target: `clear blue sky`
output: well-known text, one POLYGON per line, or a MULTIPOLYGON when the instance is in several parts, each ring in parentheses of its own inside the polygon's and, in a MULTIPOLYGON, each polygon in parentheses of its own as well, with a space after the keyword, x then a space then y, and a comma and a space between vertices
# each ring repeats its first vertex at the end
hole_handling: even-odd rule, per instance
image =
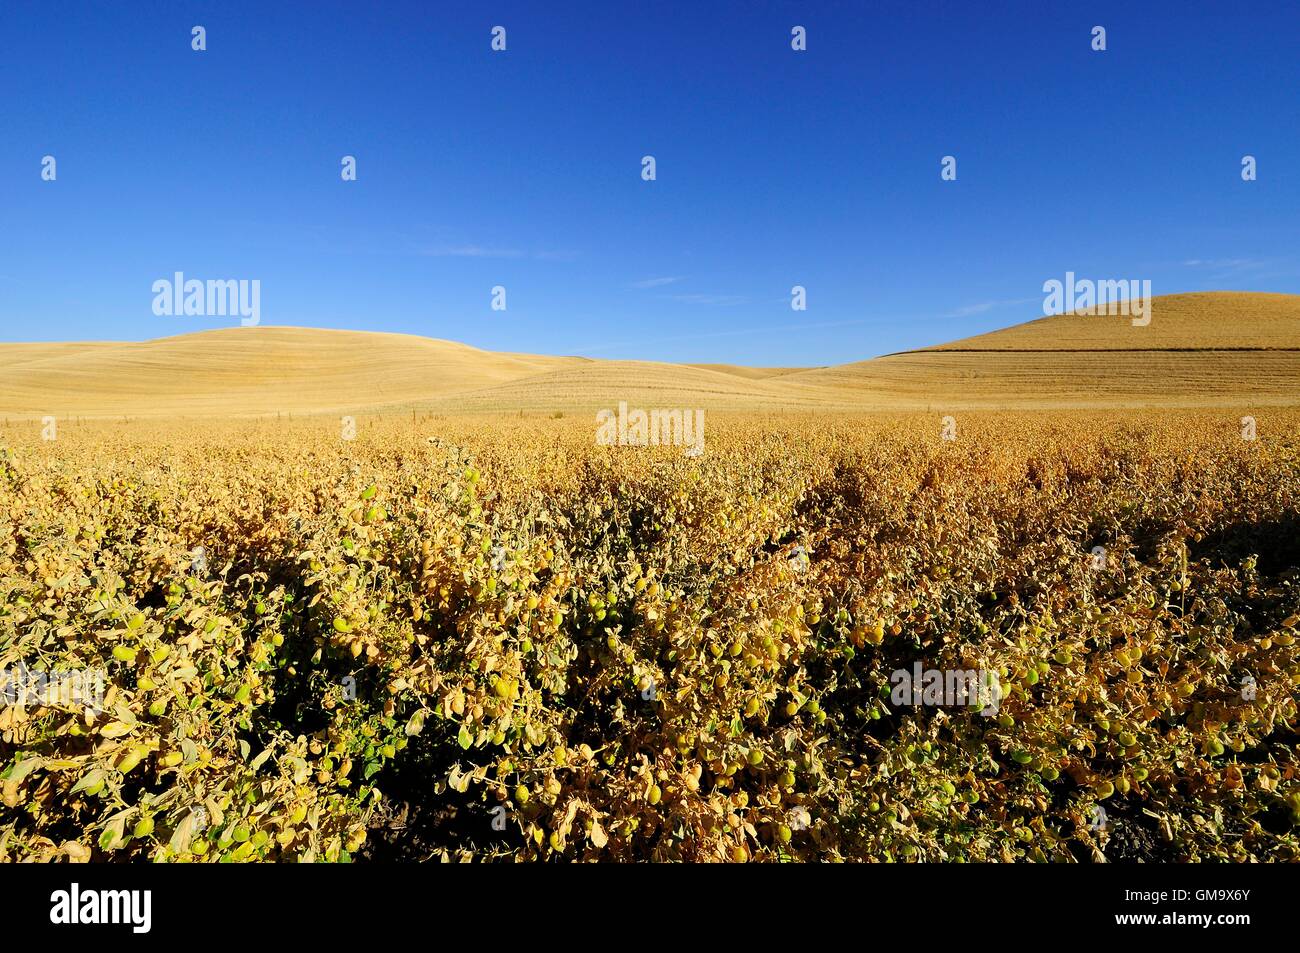
POLYGON ((0 340, 146 339, 235 323, 228 319, 154 316, 151 283, 180 270, 188 277, 260 279, 262 323, 397 331, 454 339, 491 349, 649 359, 809 365, 842 362, 976 333, 1040 315, 1043 282, 1053 277, 1150 278, 1154 293, 1219 289, 1300 291, 1300 6, 1284 2, 722 3, 18 2, 0 8, 0 340), (808 311, 792 312, 788 292, 797 283, 808 288, 808 311), (359 181, 340 180, 342 155, 357 156, 359 181), (1258 157, 1258 182, 1241 181, 1242 155, 1258 157), (490 51, 491 26, 507 27, 508 51, 490 51), (794 24, 808 28, 808 52, 789 49, 794 24), (940 158, 957 157, 958 181, 940 181, 940 158), (490 310, 491 286, 507 287, 508 311, 490 310), (207 52, 190 50, 192 25, 207 27, 207 52), (640 158, 656 156, 658 181, 641 181, 640 158), (1090 29, 1106 26, 1108 51, 1092 52, 1090 29), (40 180, 43 155, 56 156, 58 181, 40 180))

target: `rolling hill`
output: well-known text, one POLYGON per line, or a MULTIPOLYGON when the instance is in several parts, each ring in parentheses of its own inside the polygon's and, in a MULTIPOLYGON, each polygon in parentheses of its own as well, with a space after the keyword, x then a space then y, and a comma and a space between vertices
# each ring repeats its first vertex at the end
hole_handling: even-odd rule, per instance
POLYGON ((243 327, 209 331, 137 343, 41 345, 0 345, 0 411, 11 414, 162 415, 224 416, 229 415, 326 412, 396 406, 525 378, 583 362, 580 358, 558 358, 486 352, 462 344, 407 335, 283 327, 243 327))
POLYGON ((826 368, 752 368, 712 364, 687 365, 487 352, 458 343, 407 335, 283 327, 230 328, 136 343, 0 344, 0 414, 7 416, 227 416, 424 410, 442 412, 589 411, 626 401, 632 406, 745 410, 922 410, 1141 407, 1271 406, 1300 404, 1300 296, 1215 291, 1155 298, 1150 325, 1135 328, 1127 317, 1081 313, 1048 317, 946 344, 826 368))
POLYGON ((799 372, 782 378, 784 382, 825 388, 872 406, 925 409, 1009 409, 1290 405, 1300 402, 1300 296, 1231 292, 1160 296, 1151 301, 1151 322, 1145 327, 1134 326, 1128 316, 1085 313, 1052 316, 954 342, 850 364, 799 372))

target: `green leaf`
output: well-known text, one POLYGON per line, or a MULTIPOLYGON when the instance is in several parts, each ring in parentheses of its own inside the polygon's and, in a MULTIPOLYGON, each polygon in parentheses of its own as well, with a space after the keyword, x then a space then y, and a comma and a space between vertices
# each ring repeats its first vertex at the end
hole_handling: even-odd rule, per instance
POLYGON ((27 757, 17 763, 4 775, 5 779, 16 783, 22 780, 30 771, 44 763, 45 759, 42 757, 27 757))
POLYGON ((85 774, 73 787, 71 793, 76 793, 103 782, 106 776, 106 772, 102 769, 93 769, 85 774))
POLYGON ((408 736, 414 736, 420 734, 423 729, 425 721, 425 712, 421 710, 413 714, 409 720, 405 728, 405 734, 408 736))
POLYGON ((457 739, 460 746, 464 749, 468 750, 473 745, 473 737, 466 726, 461 726, 457 739))
POLYGON ((123 843, 125 819, 122 815, 106 824, 99 838, 98 842, 101 849, 107 851, 115 849, 123 843))
POLYGON ((195 815, 193 811, 187 812, 185 816, 177 826, 169 842, 170 848, 177 854, 182 853, 188 850, 194 833, 195 815))

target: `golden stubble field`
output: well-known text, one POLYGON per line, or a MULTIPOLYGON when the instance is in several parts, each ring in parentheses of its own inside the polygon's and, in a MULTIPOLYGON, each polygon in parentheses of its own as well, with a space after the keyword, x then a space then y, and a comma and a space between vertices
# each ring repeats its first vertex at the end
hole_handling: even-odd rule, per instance
POLYGON ((764 368, 494 353, 457 343, 409 335, 281 327, 230 328, 129 343, 0 344, 0 418, 137 417, 160 419, 418 412, 450 414, 591 413, 626 400, 631 406, 759 412, 938 412, 995 410, 1241 407, 1246 414, 1265 407, 1296 406, 1300 393, 1300 296, 1218 291, 1153 298, 1149 326, 1137 327, 1124 315, 1074 314, 1049 317, 944 345, 823 368, 764 368))
POLYGON ((104 672, 102 711, 62 704, 8 705, 0 714, 0 859, 169 861, 408 859, 881 861, 1300 860, 1300 762, 1296 745, 1300 412, 1258 408, 1254 440, 1243 439, 1240 407, 1199 411, 956 413, 946 441, 940 414, 708 413, 705 450, 595 446, 592 415, 359 416, 355 440, 341 440, 338 418, 61 422, 54 442, 31 420, 0 426, 0 667, 104 672), (996 705, 943 695, 898 699, 899 672, 974 672, 997 681, 996 705))

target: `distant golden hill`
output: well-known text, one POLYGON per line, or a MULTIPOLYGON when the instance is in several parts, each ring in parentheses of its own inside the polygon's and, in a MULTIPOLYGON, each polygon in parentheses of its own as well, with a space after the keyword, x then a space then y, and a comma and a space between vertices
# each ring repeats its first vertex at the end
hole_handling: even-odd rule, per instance
POLYGON ((1150 324, 1136 327, 1129 316, 1089 312, 1047 317, 927 349, 952 351, 967 349, 1072 349, 1076 350, 1157 349, 1251 349, 1300 348, 1300 296, 1262 293, 1211 292, 1154 297, 1150 324))
POLYGON ((1300 296, 1233 292, 1215 292, 1154 297, 1148 326, 1134 326, 1129 316, 1086 313, 1051 316, 944 345, 784 376, 782 382, 823 387, 843 396, 853 394, 858 405, 884 409, 1031 409, 1035 408, 1269 406, 1300 404, 1300 296))
POLYGON ((137 343, 105 344, 0 344, 0 411, 15 414, 74 413, 86 415, 227 415, 328 412, 393 406, 507 382, 582 362, 579 358, 542 357, 488 352, 457 343, 408 335, 283 327, 243 327, 209 331, 137 343))
POLYGON ((955 410, 1004 408, 1276 406, 1300 404, 1300 296, 1218 292, 1156 297, 1149 326, 1135 328, 1127 316, 1080 314, 1049 317, 943 345, 823 369, 751 368, 713 364, 694 365, 497 353, 419 336, 282 327, 231 328, 135 343, 0 344, 0 414, 8 416, 228 416, 423 410, 441 412, 589 412, 627 401, 632 407, 726 410, 955 410))

